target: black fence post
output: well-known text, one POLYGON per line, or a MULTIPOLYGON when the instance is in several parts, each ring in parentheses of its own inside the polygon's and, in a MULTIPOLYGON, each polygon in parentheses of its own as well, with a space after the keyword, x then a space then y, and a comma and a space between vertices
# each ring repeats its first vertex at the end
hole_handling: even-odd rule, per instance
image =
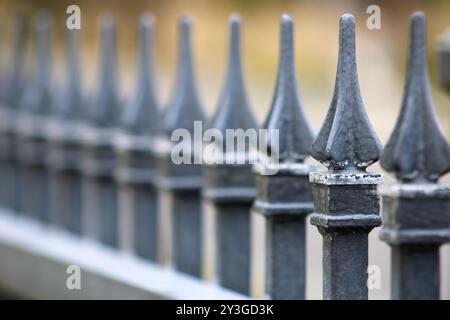
POLYGON ((353 16, 346 14, 340 18, 339 51, 338 65, 334 95, 323 125, 312 147, 312 156, 328 168, 327 172, 314 172, 309 175, 312 185, 315 211, 311 216, 310 222, 318 228, 323 237, 323 299, 368 299, 367 277, 368 257, 368 232, 381 224, 379 198, 376 185, 382 182, 382 174, 366 172, 366 168, 378 160, 381 150, 381 145, 372 128, 364 108, 358 82, 355 52, 355 24, 353 16))
POLYGON ((201 125, 205 120, 197 90, 191 44, 191 17, 182 15, 179 22, 180 43, 177 74, 172 99, 164 112, 164 131, 167 137, 160 141, 158 153, 159 187, 161 192, 170 198, 170 208, 161 207, 161 215, 168 215, 171 223, 170 256, 171 262, 177 270, 199 277, 201 273, 202 244, 201 229, 201 206, 200 193, 202 188, 201 161, 201 141, 192 141, 198 137, 194 133, 195 123, 197 122, 201 125), (175 160, 172 156, 180 157, 179 161, 175 160), (187 136, 178 135, 178 133, 184 134, 187 136))
POLYGON ((304 163, 304 159, 309 156, 314 135, 309 122, 303 110, 299 95, 295 61, 293 28, 295 24, 290 16, 283 15, 281 19, 281 33, 278 77, 271 109, 263 127, 268 130, 278 130, 277 140, 268 131, 266 144, 274 163, 260 164, 254 166, 256 174, 257 198, 253 207, 253 211, 264 215, 267 222, 266 261, 266 286, 268 296, 272 299, 305 299, 306 281, 306 231, 305 220, 307 215, 313 211, 312 193, 309 181, 309 173, 315 170, 313 166, 304 163))
POLYGON ((81 76, 81 65, 79 55, 79 41, 80 31, 76 29, 71 30, 66 29, 66 41, 65 45, 66 53, 66 81, 55 102, 54 118, 49 128, 48 163, 50 174, 50 181, 49 186, 50 190, 49 205, 50 222, 69 231, 76 233, 81 233, 82 193, 82 177, 81 173, 82 153, 82 131, 80 124, 82 117, 84 100, 82 95, 81 76))
POLYGON ((157 207, 157 191, 155 187, 157 173, 156 168, 156 156, 154 152, 155 139, 159 132, 161 118, 154 90, 153 69, 153 31, 154 19, 150 14, 143 14, 140 19, 139 34, 139 51, 137 69, 137 80, 135 93, 124 113, 123 125, 125 132, 119 139, 117 145, 118 166, 117 177, 123 197, 127 200, 122 202, 121 215, 131 215, 127 220, 131 225, 131 230, 123 230, 123 246, 130 246, 137 255, 155 261, 157 260, 157 207))
POLYGON ((44 222, 48 222, 48 200, 49 194, 48 190, 47 143, 48 118, 50 114, 53 101, 51 81, 52 47, 52 18, 48 13, 42 12, 37 15, 34 22, 35 42, 34 72, 21 98, 20 105, 21 114, 18 120, 18 133, 17 150, 19 161, 21 162, 19 204, 20 210, 26 214, 44 222))
POLYGON ((9 70, 5 85, 5 98, 4 105, 0 110, 0 178, 3 182, 0 188, 0 202, 3 207, 13 212, 18 212, 18 171, 16 145, 17 141, 17 119, 19 111, 19 100, 24 88, 24 77, 25 47, 27 35, 27 28, 25 16, 19 15, 14 17, 13 26, 13 36, 11 66, 9 70))
POLYGON ((384 223, 380 235, 381 239, 387 242, 391 247, 391 299, 439 299, 440 262, 439 249, 440 245, 450 241, 449 213, 450 209, 450 186, 436 184, 439 177, 450 170, 450 148, 441 131, 434 108, 430 90, 426 54, 426 20, 423 13, 417 11, 411 18, 409 53, 406 83, 401 110, 394 130, 384 150, 381 160, 383 168, 394 174, 399 182, 382 190, 383 210, 384 223))
POLYGON ((117 34, 116 19, 110 15, 101 16, 100 24, 101 30, 101 43, 99 83, 99 87, 95 97, 90 116, 90 126, 85 131, 83 151, 84 155, 83 164, 83 173, 85 178, 83 194, 84 207, 83 220, 83 228, 88 237, 100 240, 104 244, 117 247, 118 241, 118 189, 115 177, 116 163, 115 140, 122 113, 122 105, 119 97, 117 71, 117 45, 116 40, 117 34))
POLYGON ((228 71, 222 94, 215 114, 208 128, 216 130, 213 154, 205 155, 204 163, 205 187, 204 196, 212 205, 216 219, 217 231, 216 248, 215 252, 216 256, 217 277, 220 285, 240 293, 249 294, 250 286, 250 209, 255 197, 255 179, 251 168, 252 146, 248 140, 252 135, 257 136, 257 124, 249 106, 245 89, 241 58, 241 49, 240 36, 241 20, 238 15, 233 15, 230 20, 230 39, 228 71), (233 130, 232 136, 227 136, 227 129, 233 130), (242 131, 242 137, 237 136, 238 131, 242 131), (239 148, 238 142, 242 142, 242 148, 239 148), (227 148, 231 145, 232 149, 227 148))

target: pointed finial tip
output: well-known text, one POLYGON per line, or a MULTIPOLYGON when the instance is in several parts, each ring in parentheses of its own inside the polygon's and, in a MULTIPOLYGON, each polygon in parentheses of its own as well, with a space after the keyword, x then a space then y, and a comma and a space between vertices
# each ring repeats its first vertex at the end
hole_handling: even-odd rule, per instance
POLYGON ((237 41, 237 39, 236 39, 239 35, 239 33, 241 25, 241 17, 237 14, 232 14, 230 17, 230 25, 232 36, 232 42, 237 41))
POLYGON ((155 22, 155 18, 153 14, 149 12, 145 12, 141 14, 140 18, 140 22, 141 26, 146 27, 151 27, 155 22))
POLYGON ((417 11, 412 14, 410 18, 410 32, 409 39, 410 43, 409 48, 409 59, 411 66, 411 72, 419 74, 423 74, 422 72, 426 67, 426 20, 425 15, 422 11, 417 11))
POLYGON ((239 25, 241 22, 241 16, 239 14, 235 13, 230 16, 230 24, 233 25, 239 25))
POLYGON ((312 146, 312 156, 321 162, 332 171, 345 170, 349 169, 361 171, 365 171, 367 167, 378 161, 381 151, 381 145, 369 121, 360 92, 357 74, 355 51, 355 21, 353 16, 345 13, 340 20, 339 43, 339 53, 335 89, 328 113, 320 131, 312 146))
POLYGON ((189 37, 191 30, 192 23, 192 19, 190 15, 188 14, 183 14, 179 19, 179 29, 181 34, 181 38, 184 39, 188 37, 189 37))
POLYGON ((425 22, 426 17, 423 11, 415 11, 411 16, 411 21, 414 23, 421 22, 425 22))
POLYGON ((100 16, 100 25, 102 29, 111 29, 115 27, 116 21, 114 15, 110 13, 105 13, 100 16))
POLYGON ((190 46, 189 41, 190 43, 191 31, 192 21, 191 16, 187 14, 184 14, 179 17, 179 40, 181 44, 181 51, 180 51, 182 56, 186 56, 186 51, 189 51, 188 47, 190 46))
POLYGON ((422 35, 425 35, 426 23, 426 19, 425 14, 421 11, 417 11, 412 14, 410 18, 411 26, 411 36, 414 37, 418 37, 422 38, 422 35))
POLYGON ((355 19, 353 15, 348 13, 345 14, 340 17, 340 21, 342 25, 350 25, 355 24, 355 19))
MULTIPOLYGON (((340 21, 340 33, 346 35, 349 33, 354 33, 355 25, 355 19, 353 15, 349 14, 345 14, 341 16, 340 21)), ((345 36, 344 39, 346 38, 345 36)))
POLYGON ((280 72, 289 72, 288 70, 291 68, 296 68, 292 65, 294 64, 294 60, 292 59, 293 55, 294 47, 294 21, 290 16, 286 14, 282 14, 281 18, 280 39, 280 60, 282 64, 282 69, 281 67, 280 72))
MULTIPOLYGON (((241 25, 241 18, 239 14, 235 13, 230 16, 230 25, 232 32, 232 38, 236 38, 238 35, 241 25)), ((237 40, 233 40, 231 41, 235 41, 237 40)))
MULTIPOLYGON (((340 21, 340 33, 346 35, 349 33, 354 33, 355 27, 355 19, 353 15, 349 14, 345 14, 341 16, 340 21)), ((345 36, 344 39, 346 38, 345 36)))
POLYGON ((289 15, 285 14, 284 13, 281 17, 281 37, 282 42, 291 41, 292 37, 294 21, 293 20, 289 15))
POLYGON ((339 59, 344 59, 346 62, 345 56, 350 55, 353 59, 355 52, 355 19, 353 15, 349 14, 345 14, 341 16, 339 26, 339 46, 340 50, 339 59))
POLYGON ((179 19, 179 22, 182 28, 185 27, 190 27, 190 26, 192 23, 192 19, 191 15, 186 13, 186 14, 181 15, 179 19))
POLYGON ((281 18, 282 25, 291 25, 293 24, 293 20, 292 17, 287 14, 283 14, 282 13, 281 18))
MULTIPOLYGON (((241 20, 239 15, 235 14, 230 16, 230 31, 229 54, 229 66, 231 74, 234 74, 236 70, 236 67, 240 68, 240 34, 241 20)), ((233 75, 232 78, 236 77, 236 75, 233 75)), ((234 82, 237 80, 234 78, 234 82)))
POLYGON ((450 148, 440 128, 430 90, 428 75, 426 43, 426 19, 423 12, 418 11, 412 14, 410 20, 410 38, 407 77, 400 114, 382 155, 381 164, 385 170, 394 174, 399 181, 415 183, 430 182, 435 183, 439 178, 450 170, 450 148), (417 128, 427 128, 422 130, 417 128))

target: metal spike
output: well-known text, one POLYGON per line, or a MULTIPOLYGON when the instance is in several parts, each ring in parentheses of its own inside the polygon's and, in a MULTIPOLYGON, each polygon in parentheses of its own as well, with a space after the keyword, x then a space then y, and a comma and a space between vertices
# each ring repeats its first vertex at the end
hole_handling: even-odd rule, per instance
POLYGON ((80 71, 81 67, 79 55, 79 41, 80 31, 76 29, 71 29, 73 30, 66 29, 66 45, 65 43, 66 54, 67 82, 61 97, 61 101, 58 102, 57 109, 57 116, 66 119, 74 120, 79 119, 82 115, 82 109, 81 109, 83 102, 80 71))
POLYGON ((194 121, 204 121, 205 118, 198 95, 192 56, 191 41, 191 18, 185 15, 180 18, 179 24, 180 40, 180 48, 177 73, 173 95, 171 100, 164 113, 164 131, 170 135, 174 129, 182 128, 193 131, 194 121))
POLYGON ((105 15, 100 19, 101 37, 101 49, 100 58, 101 62, 99 90, 93 108, 93 113, 92 120, 97 126, 108 127, 113 127, 119 124, 122 111, 120 98, 118 93, 117 60, 117 30, 116 21, 114 17, 110 15, 105 15))
POLYGON ((340 18, 339 53, 336 81, 333 98, 323 125, 312 147, 312 156, 331 170, 355 169, 363 172, 369 166, 378 160, 381 152, 381 145, 370 123, 364 108, 359 86, 357 73, 355 51, 355 24, 354 17, 348 13, 340 18))
POLYGON ((246 130, 250 128, 257 128, 258 126, 249 105, 246 93, 241 60, 241 38, 240 34, 241 24, 241 19, 239 15, 235 14, 230 17, 230 40, 227 77, 224 86, 217 110, 210 127, 218 129, 223 133, 223 137, 226 138, 225 131, 227 129, 239 128, 246 130))
POLYGON ((138 75, 135 94, 129 106, 125 109, 124 122, 126 129, 133 133, 142 134, 144 133, 153 134, 157 133, 160 123, 160 117, 158 105, 154 89, 153 71, 153 37, 154 19, 151 14, 145 13, 140 17, 139 37, 138 75))
POLYGON ((37 53, 38 60, 39 76, 38 81, 43 83, 44 85, 48 85, 50 81, 51 69, 51 64, 52 56, 51 58, 52 48, 52 19, 50 15, 46 13, 43 13, 38 16, 36 21, 37 43, 36 43, 38 52, 37 53))
POLYGON ((7 102, 9 107, 13 108, 17 107, 18 100, 21 94, 24 87, 24 77, 23 70, 25 59, 25 47, 26 43, 27 31, 26 19, 24 15, 18 15, 14 17, 13 25, 12 64, 7 84, 8 88, 6 93, 7 95, 7 102))
POLYGON ((431 95, 426 60, 426 18, 422 12, 417 12, 411 16, 409 55, 406 84, 400 113, 394 130, 386 146, 381 159, 381 164, 384 169, 395 174, 398 179, 407 182, 427 181, 432 182, 437 181, 439 177, 450 170, 450 148, 441 131, 435 112, 431 95))
POLYGON ((49 177, 47 168, 45 143, 47 140, 43 133, 48 122, 46 117, 50 115, 53 97, 51 84, 52 40, 52 19, 48 12, 41 12, 35 17, 34 24, 35 39, 34 48, 35 68, 33 76, 20 101, 20 109, 31 116, 19 117, 17 123, 18 128, 17 155, 20 162, 19 171, 19 184, 21 188, 19 193, 18 204, 21 211, 45 222, 49 221, 48 201, 49 191, 48 187, 49 177))
MULTIPOLYGON (((204 195, 205 199, 212 202, 213 208, 218 229, 215 236, 217 269, 217 278, 220 286, 249 295, 250 273, 250 209, 255 197, 255 177, 247 160, 252 157, 250 140, 243 145, 245 149, 241 150, 235 145, 235 150, 226 150, 219 148, 218 152, 223 152, 229 155, 237 156, 243 155, 246 163, 242 165, 226 163, 222 165, 210 166, 206 164, 203 168, 205 180, 204 195)), ((227 76, 216 113, 210 127, 220 130, 225 141, 227 129, 256 129, 258 126, 249 106, 245 90, 241 61, 240 44, 240 16, 232 15, 230 19, 230 40, 227 76)))
MULTIPOLYGON (((161 177, 158 181, 157 187, 167 193, 173 202, 168 209, 162 202, 158 210, 158 218, 170 224, 170 232, 162 232, 160 236, 164 239, 161 254, 162 260, 169 258, 175 269, 197 277, 201 277, 202 257, 202 245, 201 219, 202 209, 200 196, 203 185, 201 167, 197 160, 201 158, 201 153, 195 144, 202 145, 200 140, 192 143, 189 152, 193 157, 194 163, 177 165, 172 160, 170 149, 161 149, 161 161, 157 161, 158 169, 161 177)), ((191 47, 191 20, 189 16, 182 16, 179 21, 179 51, 177 72, 173 94, 170 102, 165 110, 163 132, 170 136, 173 131, 179 128, 194 132, 194 121, 204 121, 205 117, 199 99, 196 86, 191 47)))
POLYGON ((353 15, 345 14, 340 18, 339 53, 336 80, 333 98, 326 118, 312 148, 312 156, 328 167, 328 171, 310 173, 314 203, 314 212, 310 218, 310 223, 318 228, 323 237, 323 298, 336 300, 347 299, 367 299, 368 232, 381 224, 379 198, 376 192, 378 184, 382 182, 382 175, 375 173, 365 173, 366 168, 379 159, 381 145, 371 126, 362 101, 357 74, 355 51, 355 23, 353 15))
POLYGON ((157 176, 155 154, 153 149, 149 149, 146 142, 144 147, 141 142, 144 140, 148 142, 148 136, 154 137, 159 130, 160 122, 160 115, 154 90, 153 75, 153 38, 154 18, 149 12, 141 15, 139 26, 139 46, 137 72, 136 91, 125 111, 123 122, 126 130, 135 136, 128 136, 128 143, 123 146, 119 143, 117 151, 118 159, 118 180, 120 187, 120 193, 124 192, 130 195, 135 201, 124 203, 118 214, 132 218, 133 232, 126 232, 121 234, 120 240, 125 250, 134 248, 134 252, 139 256, 155 261, 157 260, 157 213, 158 209, 157 190, 152 177, 157 176), (142 139, 143 134, 148 135, 142 139), (129 172, 134 172, 130 176, 129 172), (142 177, 146 177, 143 181, 142 177))
POLYGON ((293 33, 294 23, 291 17, 287 15, 282 15, 281 23, 280 58, 277 82, 270 112, 265 122, 265 128, 270 129, 279 129, 279 141, 268 141, 269 148, 272 143, 278 143, 278 158, 280 162, 301 162, 309 155, 314 135, 309 121, 304 113, 298 90, 294 50, 294 40, 293 33))
POLYGON ((48 12, 40 12, 36 17, 34 22, 35 38, 35 69, 35 73, 28 88, 25 92, 21 102, 21 109, 28 112, 45 115, 49 113, 51 108, 51 85, 50 80, 51 76, 52 46, 52 18, 48 12))
POLYGON ((272 155, 276 149, 274 146, 279 145, 278 161, 282 163, 278 172, 273 175, 269 175, 265 172, 266 166, 258 164, 254 167, 256 174, 257 195, 251 212, 262 214, 266 221, 266 295, 272 299, 305 299, 306 275, 306 216, 314 211, 313 199, 309 179, 310 174, 316 168, 302 162, 309 154, 313 139, 313 135, 309 122, 304 114, 298 90, 298 84, 296 73, 294 46, 294 23, 291 17, 285 14, 281 16, 280 41, 280 53, 279 58, 277 80, 270 110, 266 119, 264 128, 279 130, 279 141, 266 140, 272 155), (282 190, 286 186, 290 186, 285 192, 273 192, 273 190, 282 190), (285 250, 288 245, 290 250, 285 250))

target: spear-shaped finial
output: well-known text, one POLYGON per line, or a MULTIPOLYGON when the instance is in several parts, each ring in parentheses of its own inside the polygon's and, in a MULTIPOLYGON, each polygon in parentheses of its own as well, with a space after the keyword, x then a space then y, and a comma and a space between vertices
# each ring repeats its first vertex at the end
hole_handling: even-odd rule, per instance
POLYGON ((57 115, 62 118, 72 120, 79 119, 82 115, 82 109, 81 109, 83 101, 81 83, 81 77, 80 72, 81 66, 79 56, 79 41, 80 31, 76 29, 66 29, 66 35, 65 39, 67 79, 68 79, 62 92, 61 101, 58 101, 57 110, 57 115))
POLYGON ((309 155, 314 135, 309 122, 303 110, 298 90, 298 83, 296 74, 296 70, 294 48, 294 37, 293 35, 294 23, 290 16, 284 14, 281 18, 281 32, 279 61, 277 81, 271 109, 265 122, 265 128, 279 130, 279 137, 278 141, 274 141, 268 140, 267 143, 271 150, 278 150, 278 156, 279 162, 301 162, 309 155), (273 148, 274 143, 278 143, 278 148, 273 148))
POLYGON ((345 14, 340 18, 339 53, 336 81, 333 98, 323 125, 312 147, 312 156, 333 171, 334 170, 354 169, 362 171, 379 159, 381 149, 381 145, 370 123, 363 104, 358 81, 355 52, 355 21, 353 15, 345 14))
POLYGON ((51 76, 52 32, 52 18, 48 12, 39 12, 34 21, 35 43, 35 68, 33 77, 31 80, 30 84, 25 91, 21 101, 21 109, 27 112, 38 114, 49 114, 51 107, 51 85, 50 80, 51 76))
POLYGON ((52 18, 49 13, 45 12, 41 12, 37 17, 35 26, 36 30, 36 40, 38 64, 39 71, 38 72, 39 77, 37 79, 39 83, 43 83, 44 86, 50 84, 52 53, 52 26, 52 18))
POLYGON ((125 128, 131 132, 138 134, 155 134, 158 130, 160 126, 160 117, 157 99, 154 91, 153 68, 153 37, 154 19, 152 15, 148 13, 143 13, 140 19, 139 38, 138 75, 135 94, 129 106, 125 109, 124 122, 125 128))
POLYGON ((256 159, 256 146, 252 144, 257 136, 253 134, 258 127, 250 108, 246 95, 242 68, 240 34, 241 21, 239 15, 232 15, 230 19, 230 37, 227 75, 213 120, 209 125, 210 129, 219 130, 221 134, 214 135, 214 150, 205 153, 203 170, 205 174, 204 195, 211 202, 216 213, 217 233, 217 259, 220 263, 220 267, 217 271, 217 279, 221 286, 248 295, 250 279, 250 240, 249 235, 250 225, 248 214, 255 199, 255 177, 252 171, 252 160, 256 159), (233 137, 226 133, 226 128, 234 131, 233 137), (246 132, 243 138, 238 132, 246 132), (251 133, 254 138, 246 134, 251 133))
POLYGON ((305 217, 313 211, 311 187, 309 180, 309 175, 315 168, 302 162, 309 155, 313 139, 313 135, 309 122, 305 116, 299 94, 296 72, 294 42, 294 23, 291 17, 285 14, 281 18, 279 57, 277 79, 271 106, 263 128, 278 131, 278 139, 274 139, 271 133, 262 141, 272 157, 279 161, 275 163, 271 162, 267 165, 261 161, 254 167, 256 174, 257 196, 251 211, 262 214, 266 219, 266 226, 267 238, 272 240, 267 242, 266 293, 271 299, 305 299, 306 254, 305 217), (286 220, 286 216, 295 212, 295 215, 286 220), (272 192, 276 190, 283 190, 287 186, 285 192, 272 192), (288 242, 289 250, 284 247, 288 242))
POLYGON ((436 184, 439 177, 450 170, 450 148, 439 127, 432 100, 428 74, 426 44, 426 18, 422 12, 415 12, 410 19, 410 38, 406 80, 400 113, 397 122, 381 157, 381 166, 396 176, 399 182, 381 190, 383 206, 383 226, 380 232, 380 238, 391 246, 392 265, 391 290, 391 298, 398 300, 440 300, 440 269, 439 265, 441 245, 450 241, 449 220, 450 190, 447 185, 436 184))
POLYGON ((381 159, 381 164, 384 169, 395 174, 398 179, 407 182, 435 182, 442 175, 450 170, 450 148, 441 131, 435 112, 431 95, 426 58, 426 18, 422 12, 416 12, 411 17, 409 53, 406 82, 401 109, 395 128, 386 146, 381 159))
POLYGON ((12 65, 9 71, 8 83, 7 84, 8 88, 6 92, 7 103, 9 107, 16 108, 21 94, 24 87, 24 79, 23 70, 25 59, 25 50, 27 31, 26 19, 24 15, 20 14, 14 17, 13 26, 13 30, 12 58, 12 65))
POLYGON ((182 128, 193 131, 194 125, 194 121, 204 121, 205 117, 203 112, 198 94, 193 63, 191 44, 191 18, 186 15, 181 17, 179 22, 180 42, 177 72, 173 94, 171 101, 164 112, 165 116, 164 123, 164 131, 170 135, 175 129, 182 128))
POLYGON ((118 91, 117 64, 117 30, 116 21, 114 17, 110 15, 101 16, 100 24, 101 32, 101 47, 100 58, 101 62, 100 66, 99 87, 96 98, 94 101, 92 121, 98 126, 107 127, 113 127, 119 124, 122 110, 118 91))
POLYGON ((250 108, 246 93, 241 60, 241 19, 239 15, 233 14, 230 18, 230 40, 229 45, 228 68, 226 80, 222 92, 216 112, 211 123, 211 127, 220 130, 223 134, 224 140, 226 136, 225 129, 241 129, 246 130, 250 128, 257 128, 258 126, 250 108))

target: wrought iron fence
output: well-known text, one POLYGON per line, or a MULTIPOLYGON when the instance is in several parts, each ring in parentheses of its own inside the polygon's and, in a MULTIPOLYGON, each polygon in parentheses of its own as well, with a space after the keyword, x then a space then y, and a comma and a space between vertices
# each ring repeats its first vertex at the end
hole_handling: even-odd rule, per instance
MULTIPOLYGON (((287 14, 281 17, 280 47, 278 75, 270 111, 263 125, 257 124, 246 96, 240 44, 241 18, 237 15, 231 16, 228 69, 217 111, 208 121, 199 102, 191 40, 191 18, 183 15, 179 21, 179 52, 177 73, 172 97, 165 108, 161 108, 155 97, 152 36, 154 25, 152 15, 143 14, 139 23, 138 69, 133 97, 126 104, 119 94, 117 76, 116 20, 108 14, 100 19, 101 45, 97 92, 92 98, 83 93, 78 30, 66 30, 66 75, 64 83, 56 89, 52 86, 52 18, 44 12, 36 16, 32 27, 34 70, 26 75, 23 69, 27 31, 25 18, 18 16, 14 24, 13 61, 6 81, 0 117, 0 205, 11 215, 70 233, 72 238, 87 239, 117 252, 126 251, 153 265, 171 265, 177 274, 187 274, 189 285, 211 281, 204 278, 206 265, 214 267, 214 286, 226 288, 221 297, 245 298, 250 296, 252 215, 262 215, 267 222, 266 263, 266 293, 270 299, 304 299, 306 290, 306 225, 309 220, 323 237, 323 299, 368 299, 368 235, 372 229, 381 226, 381 239, 391 245, 391 295, 393 299, 440 299, 439 247, 450 240, 450 187, 436 181, 450 169, 450 148, 441 131, 431 98, 426 59, 426 23, 424 14, 419 12, 411 16, 408 67, 401 111, 390 138, 383 150, 366 114, 359 87, 355 54, 355 20, 350 14, 342 15, 339 25, 339 54, 334 93, 327 115, 317 136, 313 133, 299 96, 294 54, 294 22, 287 14), (246 161, 242 163, 199 162, 175 164, 172 157, 175 143, 170 137, 177 128, 194 134, 196 120, 223 133, 225 143, 227 129, 277 129, 279 138, 262 141, 278 159, 277 163, 253 163, 251 148, 245 148, 246 161), (396 184, 384 186, 382 174, 365 170, 380 159, 383 168, 397 178, 396 184), (214 221, 214 230, 204 228, 206 214, 214 221), (326 169, 304 162, 310 156, 319 161, 326 169), (207 246, 215 247, 213 256, 204 253, 207 246), (267 174, 275 166, 276 174, 267 174), (205 213, 205 202, 211 209, 205 213)), ((182 148, 194 160, 203 157, 202 149, 193 141, 182 148)), ((176 294, 186 282, 166 283, 172 293, 156 295, 165 298, 190 297, 176 294)), ((442 47, 442 72, 445 83, 447 51, 442 47)), ((241 151, 228 149, 221 157, 238 158, 241 151)), ((141 273, 147 273, 145 262, 141 273)), ((210 290, 200 286, 196 290, 210 290)))

